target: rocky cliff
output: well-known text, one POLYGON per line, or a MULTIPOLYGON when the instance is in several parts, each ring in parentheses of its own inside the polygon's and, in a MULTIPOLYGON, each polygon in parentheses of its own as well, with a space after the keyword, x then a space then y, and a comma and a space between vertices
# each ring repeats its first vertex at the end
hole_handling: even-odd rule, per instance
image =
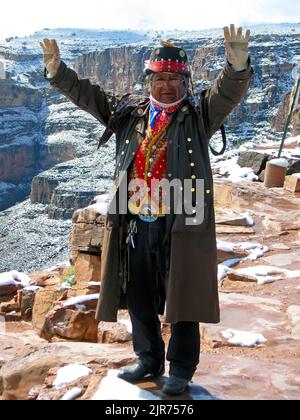
MULTIPOLYGON (((42 58, 39 41, 45 37, 58 39, 62 56, 66 63, 77 71, 80 77, 87 78, 109 90, 121 93, 129 90, 141 92, 141 75, 145 61, 154 45, 158 45, 160 38, 170 38, 187 50, 192 65, 195 90, 199 91, 208 87, 224 65, 224 50, 221 30, 197 32, 147 33, 103 31, 63 30, 50 31, 46 29, 26 38, 10 39, 0 47, 0 59, 5 69, 5 78, 0 79, 0 210, 8 208, 28 197, 31 192, 31 203, 44 209, 46 217, 63 221, 71 218, 74 211, 88 205, 93 196, 109 192, 114 168, 114 137, 101 151, 96 151, 96 146, 103 129, 93 117, 77 108, 54 89, 44 80, 42 58)), ((226 121, 230 153, 235 154, 234 146, 247 140, 257 144, 280 140, 287 111, 288 95, 294 83, 292 72, 296 57, 300 55, 299 24, 252 27, 251 54, 255 74, 248 96, 226 121)), ((11 208, 0 220, 0 234, 13 224, 15 209, 11 208)), ((5 251, 3 267, 9 268, 10 257, 5 251)), ((0 245, 5 249, 8 237, 4 236, 0 245)), ((28 206, 22 214, 26 221, 31 218, 26 216, 29 210, 28 206)), ((294 124, 293 134, 297 134, 298 126, 294 124)), ((214 141, 220 140, 217 134, 214 141)), ((18 241, 15 235, 13 240, 18 241)))
MULTIPOLYGON (((292 71, 300 52, 300 43, 299 39, 300 25, 295 25, 296 29, 292 27, 281 27, 276 25, 271 29, 253 28, 250 54, 255 72, 252 85, 245 101, 230 116, 227 121, 229 136, 232 145, 245 140, 254 140, 258 143, 271 139, 275 140, 280 137, 287 113, 278 114, 278 110, 284 103, 286 97, 290 92, 294 82, 292 71)), ((102 51, 85 54, 77 58, 74 64, 74 69, 83 77, 90 78, 93 82, 101 85, 104 89, 122 93, 129 91, 142 89, 140 84, 144 61, 149 59, 151 49, 155 44, 151 43, 147 46, 126 46, 119 48, 110 48, 102 51)), ((188 52, 193 72, 193 77, 196 90, 200 91, 211 83, 222 69, 224 62, 224 54, 223 39, 219 32, 204 35, 199 33, 197 39, 192 38, 188 39, 188 34, 178 33, 173 34, 175 43, 185 48, 188 52)))
MULTIPOLYGON (((81 77, 90 78, 92 82, 100 84, 104 89, 121 93, 134 90, 141 91, 141 76, 145 61, 149 58, 151 49, 158 43, 158 34, 153 32, 143 33, 130 32, 67 30, 50 31, 46 29, 26 38, 9 39, 5 44, 0 46, 0 58, 5 65, 6 77, 0 80, 0 189, 3 193, 0 202, 0 210, 10 206, 29 192, 31 180, 36 174, 57 164, 85 155, 93 150, 101 131, 100 127, 94 119, 77 109, 44 81, 42 59, 38 41, 45 37, 56 38, 60 44, 63 60, 75 69, 81 77)), ((274 25, 270 27, 254 27, 252 31, 251 55, 255 73, 253 84, 246 99, 227 120, 229 144, 233 145, 245 140, 254 140, 259 143, 267 139, 275 140, 280 138, 285 118, 285 112, 278 112, 293 84, 291 73, 294 63, 294 58, 299 55, 300 47, 299 35, 300 25, 274 25)), ((222 69, 224 62, 224 52, 222 32, 216 30, 199 32, 178 32, 159 34, 164 38, 170 37, 187 50, 191 63, 195 88, 199 91, 208 86, 222 69)))
POLYGON ((57 164, 85 155, 94 150, 102 129, 92 117, 83 113, 59 95, 44 79, 42 58, 39 41, 46 37, 58 39, 61 48, 63 57, 67 64, 72 65, 76 57, 80 56, 84 52, 93 51, 105 46, 115 46, 144 40, 146 35, 128 31, 104 31, 64 30, 50 31, 46 29, 29 37, 9 39, 0 46, 0 61, 3 68, 0 78, 0 211, 24 199, 30 192, 30 187, 33 177, 42 171, 50 168, 57 164))

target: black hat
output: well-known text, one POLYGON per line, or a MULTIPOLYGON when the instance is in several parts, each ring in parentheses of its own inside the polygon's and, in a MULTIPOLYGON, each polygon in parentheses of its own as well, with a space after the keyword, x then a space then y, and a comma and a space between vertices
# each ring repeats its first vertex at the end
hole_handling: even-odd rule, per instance
POLYGON ((181 48, 177 47, 169 41, 161 41, 162 46, 154 49, 151 54, 149 62, 146 64, 145 73, 147 75, 151 73, 164 72, 173 72, 183 74, 190 77, 191 75, 186 52, 181 48))

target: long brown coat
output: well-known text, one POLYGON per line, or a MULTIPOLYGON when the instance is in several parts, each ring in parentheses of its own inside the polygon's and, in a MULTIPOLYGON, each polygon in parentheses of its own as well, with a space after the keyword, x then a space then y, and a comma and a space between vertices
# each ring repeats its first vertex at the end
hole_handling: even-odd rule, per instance
MULTIPOLYGON (((217 257, 213 195, 213 182, 208 149, 209 139, 218 130, 225 118, 239 103, 247 92, 253 71, 251 67, 242 72, 235 72, 228 63, 211 87, 199 97, 199 106, 190 98, 181 109, 167 132, 168 146, 168 167, 167 172, 170 181, 176 179, 191 179, 191 162, 195 164, 193 170, 198 179, 204 179, 205 187, 204 222, 198 225, 185 225, 187 214, 175 214, 171 201, 171 212, 167 216, 167 231, 164 241, 167 251, 166 298, 166 321, 173 323, 180 321, 196 321, 208 323, 217 323, 220 319, 218 293, 217 268, 217 257)), ((110 125, 116 135, 116 150, 115 195, 108 209, 102 253, 102 278, 100 298, 97 310, 97 320, 116 322, 118 309, 123 308, 125 300, 122 287, 128 276, 127 251, 124 240, 126 232, 125 217, 120 209, 113 215, 112 205, 119 196, 120 186, 123 181, 120 176, 121 172, 128 171, 145 133, 149 108, 149 100, 130 95, 126 95, 122 98, 107 94, 97 85, 91 84, 88 79, 78 79, 77 74, 62 62, 56 76, 48 80, 75 104, 91 114, 105 126, 110 125)))

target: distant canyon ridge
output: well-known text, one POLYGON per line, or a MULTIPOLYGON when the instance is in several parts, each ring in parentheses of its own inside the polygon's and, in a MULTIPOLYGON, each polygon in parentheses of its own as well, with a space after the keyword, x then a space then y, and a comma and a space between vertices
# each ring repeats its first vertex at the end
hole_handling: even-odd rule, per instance
MULTIPOLYGON (((141 92, 141 77, 145 63, 153 47, 159 44, 160 39, 170 38, 178 45, 187 50, 193 71, 193 80, 197 91, 207 88, 222 69, 225 55, 221 30, 194 32, 175 31, 171 33, 120 31, 106 31, 67 29, 43 30, 25 38, 10 38, 0 45, 0 60, 4 68, 5 77, 0 77, 0 211, 7 209, 31 195, 31 202, 48 206, 49 217, 70 219, 74 209, 85 206, 95 194, 108 193, 113 172, 114 160, 114 143, 112 139, 103 151, 96 152, 96 145, 103 129, 93 117, 78 109, 50 86, 44 78, 42 56, 39 41, 44 38, 57 39, 61 49, 62 59, 78 72, 79 76, 101 85, 105 90, 121 93, 132 91, 141 92), (66 210, 58 213, 57 208, 66 210)), ((244 101, 231 115, 226 122, 229 143, 232 148, 247 140, 258 144, 281 139, 287 112, 289 95, 294 83, 292 72, 295 63, 300 56, 300 24, 253 27, 250 53, 255 72, 250 92, 244 101)), ((291 129, 297 131, 299 126, 291 129)))

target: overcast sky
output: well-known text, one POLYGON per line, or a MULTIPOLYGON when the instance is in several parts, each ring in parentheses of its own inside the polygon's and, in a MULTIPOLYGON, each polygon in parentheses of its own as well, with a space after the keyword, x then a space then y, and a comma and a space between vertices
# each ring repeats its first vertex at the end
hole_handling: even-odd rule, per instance
POLYGON ((188 30, 195 29, 218 28, 233 23, 241 25, 260 23, 300 22, 300 0, 294 0, 210 0, 206 1, 194 0, 149 0, 148 2, 139 0, 85 0, 81 2, 66 0, 47 0, 40 3, 35 0, 4 0, 1 5, 0 32, 0 39, 10 36, 19 36, 28 35, 44 28, 67 28, 74 27, 78 28, 139 29, 179 29, 188 30))

